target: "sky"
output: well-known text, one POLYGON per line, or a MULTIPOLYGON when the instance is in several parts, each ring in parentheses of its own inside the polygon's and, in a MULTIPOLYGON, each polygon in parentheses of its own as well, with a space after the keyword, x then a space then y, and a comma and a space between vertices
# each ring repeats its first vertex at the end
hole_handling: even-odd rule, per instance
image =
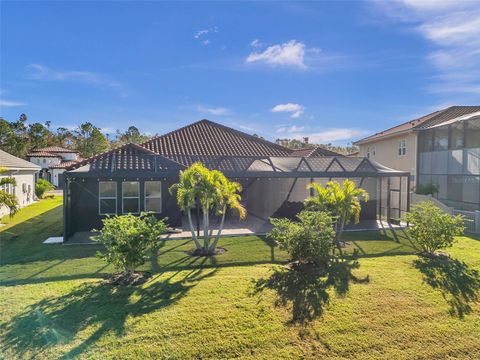
POLYGON ((12 122, 25 112, 30 122, 51 122, 51 126, 73 128, 86 121, 92 122, 109 135, 133 125, 150 134, 161 134, 204 118, 270 139, 309 137, 311 142, 345 145, 370 134, 450 105, 480 105, 480 1, 393 0, 389 1, 249 2, 161 2, 154 1, 26 2, 1 1, 0 6, 0 116, 12 122))

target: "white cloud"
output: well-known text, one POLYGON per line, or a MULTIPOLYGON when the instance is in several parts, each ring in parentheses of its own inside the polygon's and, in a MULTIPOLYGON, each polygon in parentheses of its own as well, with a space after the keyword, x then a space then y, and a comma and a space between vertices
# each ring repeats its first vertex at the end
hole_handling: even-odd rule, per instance
POLYGON ((304 43, 292 40, 282 44, 273 45, 268 47, 263 52, 254 52, 248 55, 246 59, 246 63, 262 63, 274 66, 283 66, 292 67, 300 69, 306 69, 305 60, 306 47, 304 43))
POLYGON ((254 39, 250 44, 251 47, 257 48, 263 46, 263 42, 262 44, 259 39, 254 39))
POLYGON ((211 40, 205 37, 214 33, 218 33, 218 28, 219 27, 215 26, 210 28, 198 30, 194 33, 193 38, 199 40, 201 44, 205 46, 210 44, 211 40))
POLYGON ((219 116, 220 115, 226 115, 230 113, 230 110, 226 108, 222 107, 209 107, 201 105, 198 105, 197 107, 197 111, 201 112, 201 113, 219 116))
POLYGON ((15 107, 24 106, 27 104, 25 103, 16 101, 12 101, 8 100, 0 99, 0 107, 6 107, 4 108, 11 107, 15 107))
POLYGON ((275 113, 280 112, 286 112, 291 114, 290 117, 293 118, 299 118, 303 113, 305 109, 305 107, 299 104, 293 103, 288 103, 284 104, 279 104, 273 107, 270 111, 275 113))
POLYGON ((284 132, 291 133, 297 133, 302 131, 306 128, 304 126, 300 126, 292 125, 294 126, 286 127, 280 127, 275 131, 278 133, 286 133, 284 132))
POLYGON ((302 139, 305 137, 309 138, 310 143, 328 143, 340 141, 350 140, 357 137, 363 136, 369 133, 368 131, 355 129, 343 128, 336 128, 334 129, 329 129, 324 131, 312 133, 298 134, 294 134, 294 138, 298 139, 302 139))
POLYGON ((433 82, 428 88, 431 92, 462 93, 478 93, 480 88, 480 9, 477 1, 469 1, 401 0, 390 2, 377 2, 378 6, 388 15, 395 19, 412 24, 412 30, 416 32, 432 43, 436 48, 430 52, 427 58, 438 73, 433 82))

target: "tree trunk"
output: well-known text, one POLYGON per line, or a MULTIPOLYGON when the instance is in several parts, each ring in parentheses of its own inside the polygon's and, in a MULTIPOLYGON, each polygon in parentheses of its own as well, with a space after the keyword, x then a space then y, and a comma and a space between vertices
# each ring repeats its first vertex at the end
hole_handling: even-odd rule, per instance
POLYGON ((218 242, 221 235, 222 229, 223 231, 224 222, 226 214, 226 205, 223 209, 222 219, 221 220, 218 230, 217 234, 213 243, 209 250, 209 252, 214 253, 216 247, 218 242))
POLYGON ((209 227, 209 211, 208 202, 203 208, 203 218, 204 222, 203 226, 204 230, 204 250, 207 255, 209 248, 209 231, 208 233, 209 227))
POLYGON ((187 214, 188 216, 189 226, 192 234, 192 238, 195 244, 196 248, 197 249, 201 249, 202 247, 197 238, 194 226, 193 225, 190 208, 189 210, 188 208, 187 214))

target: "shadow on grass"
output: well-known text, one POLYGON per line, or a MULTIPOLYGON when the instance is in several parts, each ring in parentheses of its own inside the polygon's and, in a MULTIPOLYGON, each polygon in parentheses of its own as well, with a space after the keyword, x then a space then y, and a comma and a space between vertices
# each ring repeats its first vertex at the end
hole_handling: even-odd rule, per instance
POLYGON ((201 280, 214 274, 215 270, 206 271, 199 269, 184 275, 179 275, 178 280, 174 280, 175 274, 162 281, 151 281, 140 287, 125 287, 96 282, 83 284, 67 294, 59 297, 44 299, 26 308, 26 310, 7 323, 0 325, 4 334, 3 346, 12 349, 17 356, 22 358, 28 354, 28 358, 34 358, 40 353, 55 345, 74 343, 74 347, 57 358, 64 359, 74 358, 80 355, 104 335, 110 333, 120 337, 125 331, 125 323, 127 318, 134 318, 169 306, 176 302, 201 280), (85 338, 77 334, 84 331, 93 331, 85 338))
POLYGON ((351 282, 356 283, 369 283, 369 276, 360 279, 353 275, 352 271, 360 266, 356 259, 341 259, 337 258, 326 267, 320 268, 288 269, 275 270, 271 278, 258 280, 255 285, 255 294, 267 289, 272 289, 278 294, 275 303, 276 306, 291 306, 292 316, 291 323, 305 323, 313 320, 323 314, 324 306, 328 304, 330 300, 329 290, 333 289, 338 297, 343 297, 348 293, 351 282))
POLYGON ((480 272, 471 268, 464 262, 454 259, 446 260, 421 258, 414 261, 414 266, 423 274, 425 282, 435 289, 439 290, 444 298, 450 306, 450 315, 462 318, 472 310, 470 303, 479 301, 480 285, 480 272))

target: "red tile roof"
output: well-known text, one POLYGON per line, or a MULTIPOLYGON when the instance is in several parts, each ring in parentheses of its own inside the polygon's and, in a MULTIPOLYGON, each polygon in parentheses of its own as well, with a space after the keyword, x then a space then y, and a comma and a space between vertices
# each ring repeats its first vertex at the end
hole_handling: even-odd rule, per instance
POLYGON ((36 149, 32 150, 32 152, 45 152, 64 153, 77 153, 77 151, 70 149, 65 148, 57 146, 50 146, 52 147, 48 147, 36 149))
POLYGON ((71 167, 71 166, 76 164, 82 160, 80 159, 78 160, 64 161, 58 164, 50 166, 49 168, 52 169, 65 169, 71 167))
POLYGON ((202 120, 160 136, 156 137, 140 145, 158 154, 165 155, 219 155, 242 156, 286 156, 290 154, 292 150, 265 140, 219 124, 208 120, 202 120))
POLYGON ((42 151, 35 151, 37 152, 32 152, 26 155, 28 157, 50 157, 61 158, 61 155, 55 153, 42 151))

